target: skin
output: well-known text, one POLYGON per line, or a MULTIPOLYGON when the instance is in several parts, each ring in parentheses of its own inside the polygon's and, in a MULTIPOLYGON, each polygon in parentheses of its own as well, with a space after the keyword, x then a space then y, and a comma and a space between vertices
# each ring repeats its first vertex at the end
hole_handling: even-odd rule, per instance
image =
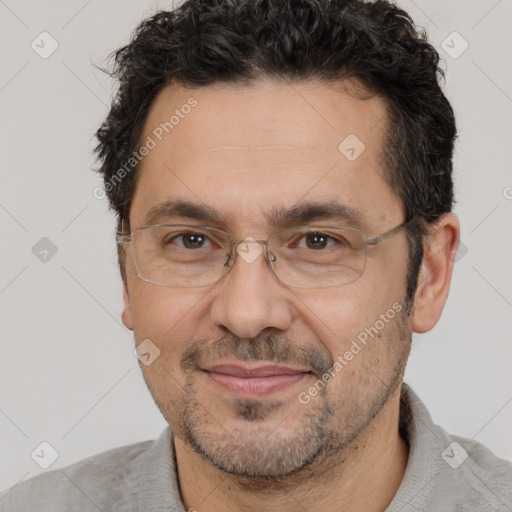
MULTIPOLYGON (((369 249, 365 275, 347 286, 320 289, 302 289, 281 284, 260 256, 250 264, 239 257, 227 275, 215 285, 192 288, 161 287, 141 280, 136 274, 131 257, 127 258, 127 281, 124 293, 123 325, 133 330, 137 344, 148 338, 162 351, 152 364, 140 367, 154 400, 173 429, 179 482, 185 508, 201 511, 319 510, 382 511, 389 505, 402 480, 407 463, 408 448, 398 431, 400 389, 413 332, 427 332, 437 323, 447 298, 459 236, 457 216, 447 213, 436 226, 426 247, 413 312, 398 314, 305 405, 298 400, 299 393, 307 391, 321 375, 312 373, 286 389, 253 401, 239 399, 213 382, 197 365, 230 359, 251 367, 283 357, 291 367, 312 370, 316 355, 325 363, 345 354, 358 334, 374 324, 394 303, 403 304, 406 284, 408 248, 404 231, 369 249), (185 354, 195 354, 189 367, 181 365, 185 354), (268 335, 273 335, 274 345, 264 345, 268 335)), ((358 100, 344 88, 315 83, 262 80, 250 86, 218 85, 189 90, 177 85, 166 87, 151 105, 142 140, 192 96, 198 104, 143 160, 130 213, 131 230, 144 226, 144 216, 155 205, 170 198, 187 200, 214 207, 225 215, 224 221, 209 225, 227 231, 233 239, 266 239, 273 228, 264 217, 275 205, 286 209, 306 201, 336 201, 361 210, 367 236, 385 232, 404 221, 404 209, 399 199, 382 178, 381 158, 386 124, 386 109, 377 95, 358 100), (337 146, 350 134, 356 134, 367 148, 353 163, 340 153, 337 146)), ((181 217, 179 223, 202 223, 181 217)), ((314 224, 330 224, 325 219, 314 224)))

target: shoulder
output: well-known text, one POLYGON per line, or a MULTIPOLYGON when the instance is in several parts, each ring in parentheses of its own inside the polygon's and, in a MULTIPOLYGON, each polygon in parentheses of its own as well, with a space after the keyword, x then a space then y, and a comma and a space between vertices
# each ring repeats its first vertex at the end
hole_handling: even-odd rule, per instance
POLYGON ((512 511, 512 463, 498 457, 482 444, 474 440, 450 434, 434 422, 421 400, 405 383, 402 390, 400 417, 402 435, 409 443, 409 459, 403 481, 388 511, 393 512, 404 509, 447 511, 492 512, 512 511))
MULTIPOLYGON (((512 512, 512 463, 498 457, 481 443, 451 434, 451 449, 459 451, 458 460, 460 467, 450 468, 456 472, 460 470, 459 481, 463 480, 469 492, 473 495, 473 499, 488 507, 484 510, 506 510, 508 506, 512 512)), ((449 450, 444 455, 445 459, 452 454, 449 450)))
POLYGON ((134 484, 155 441, 146 441, 114 449, 95 455, 68 466, 41 474, 18 484, 0 493, 0 512, 11 512, 33 510, 53 512, 75 510, 79 510, 83 512, 103 510, 114 510, 122 503, 126 502, 131 492, 135 493, 134 484))

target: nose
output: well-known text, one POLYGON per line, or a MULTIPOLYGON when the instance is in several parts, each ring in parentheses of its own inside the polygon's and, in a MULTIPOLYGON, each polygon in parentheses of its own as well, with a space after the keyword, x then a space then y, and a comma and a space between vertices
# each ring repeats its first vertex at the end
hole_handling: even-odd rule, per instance
POLYGON ((286 330, 290 325, 292 320, 291 307, 289 303, 289 296, 290 290, 279 282, 268 265, 261 245, 254 241, 246 244, 242 244, 237 247, 232 268, 216 286, 214 299, 211 308, 211 319, 217 325, 225 328, 240 338, 254 338, 263 330, 267 328, 286 330))

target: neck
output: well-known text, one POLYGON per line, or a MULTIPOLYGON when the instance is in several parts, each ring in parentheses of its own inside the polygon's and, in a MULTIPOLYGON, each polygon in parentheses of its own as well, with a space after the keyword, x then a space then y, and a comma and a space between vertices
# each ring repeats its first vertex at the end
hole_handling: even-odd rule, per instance
POLYGON ((399 436, 399 406, 400 388, 389 401, 385 407, 360 434, 342 453, 332 454, 317 458, 313 464, 299 473, 276 479, 272 478, 266 481, 243 478, 223 473, 215 468, 180 439, 174 438, 179 484, 183 502, 186 510, 197 510, 201 512, 217 512, 221 510, 228 512, 255 512, 266 509, 287 512, 297 511, 297 507, 312 512, 326 512, 344 510, 352 512, 382 512, 387 508, 400 486, 407 464, 408 451, 405 441, 399 436))

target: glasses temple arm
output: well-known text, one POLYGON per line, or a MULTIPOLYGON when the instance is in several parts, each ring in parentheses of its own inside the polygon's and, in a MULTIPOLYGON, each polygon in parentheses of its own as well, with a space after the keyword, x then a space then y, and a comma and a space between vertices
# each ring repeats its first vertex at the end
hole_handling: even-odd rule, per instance
POLYGON ((405 229, 408 225, 412 224, 415 219, 414 217, 407 221, 406 221, 399 225, 382 234, 370 237, 365 240, 368 245, 374 245, 393 236, 399 232, 400 230, 405 229))

